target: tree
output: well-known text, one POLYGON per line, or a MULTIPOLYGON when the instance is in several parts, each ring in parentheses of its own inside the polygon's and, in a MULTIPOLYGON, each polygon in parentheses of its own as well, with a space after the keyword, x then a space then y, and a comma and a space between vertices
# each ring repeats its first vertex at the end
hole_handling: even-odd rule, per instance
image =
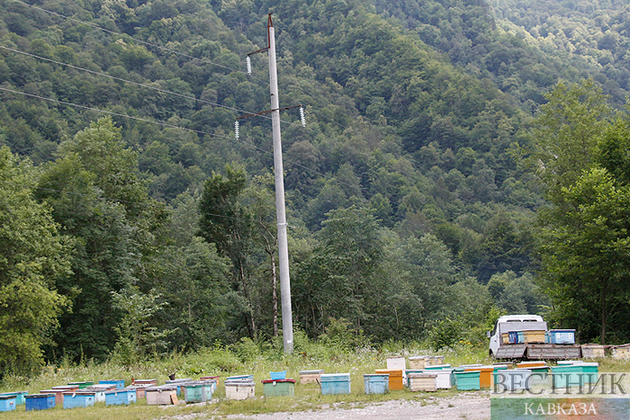
POLYGON ((627 328, 627 303, 630 298, 630 275, 628 268, 630 261, 630 188, 626 186, 617 186, 609 173, 603 169, 596 168, 586 172, 572 187, 561 189, 563 201, 567 204, 562 208, 554 207, 541 214, 542 229, 541 236, 542 270, 545 290, 556 306, 555 318, 578 328, 579 334, 587 339, 599 335, 600 344, 605 344, 610 333, 624 340, 630 338, 627 328))
POLYGON ((150 200, 145 187, 137 176, 137 162, 135 153, 125 147, 120 136, 120 129, 115 127, 110 118, 102 118, 60 145, 58 158, 43 168, 39 183, 38 198, 51 206, 54 218, 61 226, 61 231, 75 240, 73 260, 73 276, 57 279, 56 286, 60 293, 72 299, 74 312, 65 314, 61 319, 62 328, 58 331, 55 338, 68 355, 104 358, 109 354, 118 337, 115 330, 122 316, 112 305, 112 293, 138 284, 143 275, 146 262, 156 253, 156 244, 160 239, 159 227, 164 217, 160 205, 150 200))
POLYGON ((536 119, 534 131, 536 150, 532 157, 540 175, 547 188, 548 197, 553 201, 557 201, 561 189, 571 185, 579 178, 583 171, 593 167, 595 148, 601 136, 610 126, 609 118, 612 112, 606 102, 606 98, 592 80, 588 79, 578 84, 567 86, 560 82, 553 91, 546 96, 548 103, 541 106, 541 112, 536 119))
POLYGON ((215 173, 206 181, 199 206, 201 217, 199 224, 200 234, 207 242, 216 244, 219 254, 230 259, 233 266, 233 288, 241 293, 248 303, 249 307, 247 311, 249 334, 253 337, 257 330, 253 309, 248 259, 253 246, 252 238, 254 230, 254 225, 251 214, 239 201, 239 197, 246 187, 247 179, 244 169, 236 168, 226 164, 225 175, 215 173))
POLYGON ((26 373, 42 365, 43 359, 42 345, 50 343, 51 334, 59 324, 57 318, 70 301, 55 290, 56 282, 71 275, 70 266, 71 241, 59 233, 59 225, 54 222, 48 206, 36 202, 33 197, 34 170, 27 162, 19 163, 6 146, 0 149, 0 333, 3 338, 0 342, 0 368, 3 373, 26 373))

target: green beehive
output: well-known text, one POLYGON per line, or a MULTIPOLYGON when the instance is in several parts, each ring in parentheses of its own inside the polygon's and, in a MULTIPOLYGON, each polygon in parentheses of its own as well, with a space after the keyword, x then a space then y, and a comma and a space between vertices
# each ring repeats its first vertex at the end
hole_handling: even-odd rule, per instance
POLYGON ((457 390, 461 391, 474 390, 480 390, 480 371, 469 371, 465 372, 455 372, 453 373, 457 390))
POLYGON ((212 399, 212 394, 216 381, 191 381, 183 385, 185 400, 188 403, 197 403, 211 401, 212 399))
POLYGON ((274 380, 270 379, 262 381, 263 387, 263 393, 265 397, 284 396, 294 396, 295 380, 293 379, 284 379, 274 380))

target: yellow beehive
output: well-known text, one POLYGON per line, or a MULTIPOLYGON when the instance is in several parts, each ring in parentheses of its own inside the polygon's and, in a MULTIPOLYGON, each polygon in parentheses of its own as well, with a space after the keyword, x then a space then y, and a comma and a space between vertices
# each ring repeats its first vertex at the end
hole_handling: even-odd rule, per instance
POLYGON ((612 354, 613 358, 620 359, 625 359, 630 358, 630 346, 628 345, 623 345, 625 346, 614 347, 612 350, 612 354))
POLYGON ((412 391, 418 391, 433 392, 437 391, 437 387, 436 382, 437 374, 423 373, 411 373, 408 375, 409 381, 409 389, 412 391))
POLYGON ((524 343, 545 343, 545 331, 543 330, 534 330, 532 331, 523 331, 524 341, 524 343))
POLYGON ((510 344, 509 339, 509 333, 503 333, 502 336, 502 343, 505 344, 510 344))
POLYGON ((605 357, 605 348, 603 345, 587 344, 587 345, 581 345, 582 355, 583 358, 601 358, 605 357))
POLYGON ((412 356, 414 357, 409 357, 409 365, 410 369, 424 369, 426 365, 426 364, 430 358, 429 356, 412 356))

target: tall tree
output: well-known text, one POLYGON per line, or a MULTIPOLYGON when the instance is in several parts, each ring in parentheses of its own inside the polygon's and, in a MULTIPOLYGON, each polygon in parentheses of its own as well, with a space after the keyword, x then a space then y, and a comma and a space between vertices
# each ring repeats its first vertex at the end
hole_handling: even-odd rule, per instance
POLYGON ((59 234, 59 227, 52 218, 49 207, 34 200, 32 186, 35 182, 33 168, 27 163, 19 163, 6 146, 0 149, 0 333, 3 338, 0 342, 0 369, 1 373, 27 373, 43 363, 42 345, 50 343, 51 334, 59 324, 57 318, 70 301, 55 290, 55 283, 70 276, 71 241, 59 234))

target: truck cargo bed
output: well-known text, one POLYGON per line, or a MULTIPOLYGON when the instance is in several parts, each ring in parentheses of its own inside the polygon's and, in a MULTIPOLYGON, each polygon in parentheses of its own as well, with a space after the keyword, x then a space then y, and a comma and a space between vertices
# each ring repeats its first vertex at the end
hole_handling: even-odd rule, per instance
POLYGON ((504 345, 499 348, 495 357, 499 359, 546 360, 576 359, 581 357, 581 350, 579 345, 538 344, 529 343, 529 344, 504 345))

